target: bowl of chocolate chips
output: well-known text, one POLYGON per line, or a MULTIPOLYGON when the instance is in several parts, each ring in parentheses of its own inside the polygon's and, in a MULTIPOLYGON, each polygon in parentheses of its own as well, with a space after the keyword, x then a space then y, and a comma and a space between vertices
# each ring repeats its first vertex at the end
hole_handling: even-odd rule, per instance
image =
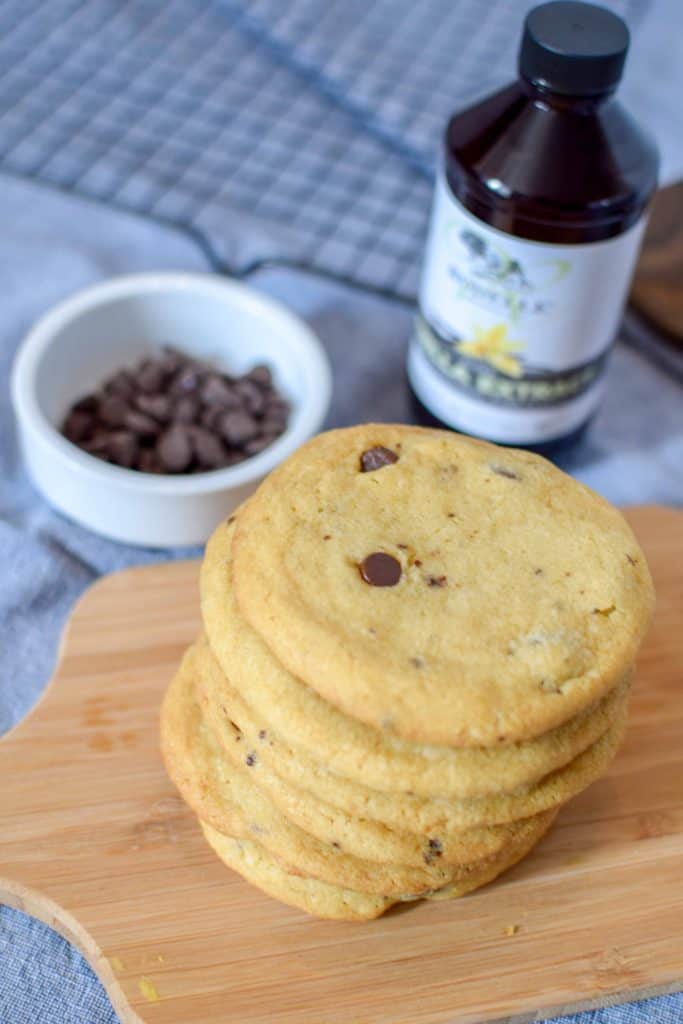
POLYGON ((36 487, 62 513, 111 539, 142 546, 169 547, 202 544, 219 521, 249 496, 264 476, 322 426, 331 397, 331 375, 325 352, 310 327, 278 303, 241 284, 208 275, 162 272, 116 278, 80 292, 51 310, 33 327, 18 350, 12 374, 12 396, 24 458, 36 487))

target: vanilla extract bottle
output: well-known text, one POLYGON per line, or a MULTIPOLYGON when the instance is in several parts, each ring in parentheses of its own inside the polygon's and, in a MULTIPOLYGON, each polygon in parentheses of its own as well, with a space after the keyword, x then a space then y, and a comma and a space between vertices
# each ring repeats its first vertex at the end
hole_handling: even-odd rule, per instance
POLYGON ((558 0, 535 8, 526 17, 519 55, 519 80, 457 115, 447 125, 427 244, 415 328, 408 355, 408 376, 421 420, 498 442, 553 453, 575 442, 599 407, 609 350, 616 335, 645 224, 645 212, 656 185, 658 164, 656 147, 614 97, 629 46, 629 30, 620 18, 604 8, 571 0, 558 0))

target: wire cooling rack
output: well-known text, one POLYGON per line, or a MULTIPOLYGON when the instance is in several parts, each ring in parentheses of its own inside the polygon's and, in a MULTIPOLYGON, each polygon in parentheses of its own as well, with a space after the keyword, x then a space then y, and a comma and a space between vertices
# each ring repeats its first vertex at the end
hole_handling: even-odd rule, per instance
MULTIPOLYGON (((242 277, 269 263, 302 268, 384 294, 408 300, 414 295, 431 194, 433 157, 445 119, 461 103, 511 77, 521 23, 530 3, 520 0, 0 0, 0 170, 169 224, 192 235, 217 270, 242 277)), ((610 0, 609 5, 636 23, 650 0, 610 0)))

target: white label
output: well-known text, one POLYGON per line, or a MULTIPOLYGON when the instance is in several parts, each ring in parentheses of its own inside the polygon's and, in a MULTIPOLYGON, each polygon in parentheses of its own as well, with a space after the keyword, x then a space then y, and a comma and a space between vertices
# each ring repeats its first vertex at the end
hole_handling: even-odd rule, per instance
POLYGON ((411 383, 422 403, 441 420, 454 428, 502 442, 528 444, 563 436, 586 420, 599 405, 606 355, 616 333, 644 226, 644 218, 626 232, 606 241, 573 245, 554 245, 521 239, 491 228, 463 208, 441 177, 437 184, 420 294, 420 310, 407 366, 411 383))

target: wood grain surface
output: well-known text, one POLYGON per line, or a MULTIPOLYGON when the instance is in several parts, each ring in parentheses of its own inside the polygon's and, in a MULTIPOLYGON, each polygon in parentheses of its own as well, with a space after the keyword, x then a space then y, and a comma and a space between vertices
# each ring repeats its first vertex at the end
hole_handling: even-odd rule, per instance
POLYGON ((640 659, 629 737, 607 777, 563 809, 555 828, 528 859, 497 882, 457 902, 404 906, 373 923, 351 924, 316 921, 261 894, 223 866, 208 849, 195 822, 165 776, 158 751, 158 712, 161 696, 185 646, 198 631, 197 564, 179 563, 130 570, 99 581, 77 605, 63 640, 58 670, 45 698, 27 719, 0 742, 0 899, 47 922, 76 944, 96 969, 124 1024, 437 1024, 530 1019, 558 1010, 634 998, 637 994, 683 986, 683 513, 648 507, 628 514, 652 564, 658 593, 657 617, 640 659))
POLYGON ((636 268, 630 299, 634 307, 656 327, 664 332, 674 341, 683 344, 683 181, 659 190, 653 200, 643 245, 636 268))

